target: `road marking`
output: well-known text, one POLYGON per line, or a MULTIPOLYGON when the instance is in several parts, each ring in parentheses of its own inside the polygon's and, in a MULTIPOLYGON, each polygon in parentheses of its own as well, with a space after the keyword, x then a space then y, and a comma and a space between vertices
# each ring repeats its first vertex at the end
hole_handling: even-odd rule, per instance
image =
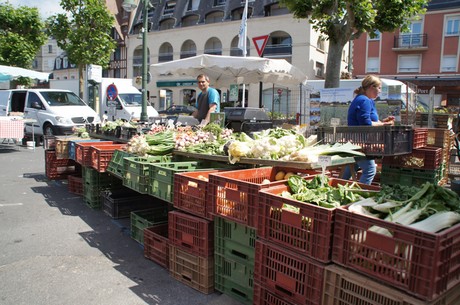
POLYGON ((7 204, 0 204, 0 207, 13 206, 19 206, 24 204, 22 203, 9 203, 7 204))

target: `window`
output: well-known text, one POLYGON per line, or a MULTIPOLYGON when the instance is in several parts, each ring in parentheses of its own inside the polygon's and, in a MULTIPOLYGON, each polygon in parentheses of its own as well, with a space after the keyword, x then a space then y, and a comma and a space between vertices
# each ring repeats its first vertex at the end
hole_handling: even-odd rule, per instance
POLYGON ((407 47, 410 46, 421 46, 423 41, 422 40, 422 22, 420 21, 414 21, 410 24, 409 28, 409 32, 405 33, 402 33, 401 37, 402 39, 401 46, 407 47))
POLYGON ((205 47, 204 53, 206 54, 217 55, 222 55, 222 44, 220 40, 214 37, 212 38, 211 38, 206 42, 205 47))
POLYGON ((398 67, 398 71, 399 73, 403 73, 407 72, 416 73, 420 72, 420 64, 421 56, 419 55, 408 55, 406 56, 400 56, 399 58, 398 67))
POLYGON ((158 61, 161 62, 173 61, 173 48, 171 44, 169 43, 163 43, 160 48, 159 51, 159 57, 158 61))
POLYGON ((175 12, 174 11, 176 5, 176 1, 168 1, 165 5, 163 13, 163 15, 171 15, 175 12))
POLYGON ((324 75, 324 64, 322 63, 316 62, 315 76, 319 77, 323 77, 324 75))
POLYGON ((48 45, 48 53, 53 53, 53 46, 52 45, 48 45))
POLYGON ((366 72, 371 73, 379 72, 380 63, 380 59, 377 57, 371 57, 367 59, 366 70, 366 72))
POLYGON ((191 26, 198 24, 199 18, 199 16, 197 15, 191 15, 183 17, 181 24, 182 27, 186 27, 191 26))
POLYGON ((196 56, 196 45, 192 40, 188 40, 183 43, 181 50, 180 59, 189 57, 196 56))
POLYGON ((320 38, 318 38, 317 42, 317 46, 316 46, 318 50, 324 51, 325 47, 324 49, 324 38, 323 40, 320 36, 320 38))
POLYGON ((214 6, 224 6, 226 4, 226 0, 214 0, 214 6))
POLYGON ((189 0, 187 8, 188 11, 193 11, 198 10, 200 2, 200 0, 189 0))
POLYGON ((444 55, 442 58, 441 68, 441 72, 456 72, 457 70, 457 56, 455 55, 444 55))
POLYGON ((380 40, 381 35, 380 31, 377 30, 373 33, 372 38, 370 34, 368 36, 368 40, 371 41, 375 41, 380 40))
POLYGON ((173 18, 169 18, 162 21, 161 20, 160 26, 160 30, 164 30, 173 29, 175 24, 175 19, 173 18))
POLYGON ((213 12, 207 15, 205 19, 205 23, 208 24, 222 22, 224 17, 224 13, 221 11, 215 11, 217 12, 213 12))
POLYGON ((447 36, 458 36, 459 34, 460 16, 449 16, 451 17, 447 17, 446 21, 445 34, 447 36))

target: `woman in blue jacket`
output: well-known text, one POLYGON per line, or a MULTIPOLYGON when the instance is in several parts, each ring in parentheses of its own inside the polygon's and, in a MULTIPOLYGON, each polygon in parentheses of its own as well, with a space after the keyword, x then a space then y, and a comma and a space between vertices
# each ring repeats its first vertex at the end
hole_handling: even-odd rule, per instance
MULTIPOLYGON (((353 91, 356 95, 351 104, 348 110, 348 126, 373 126, 394 125, 394 117, 392 116, 380 121, 374 100, 377 98, 381 91, 382 82, 376 75, 368 75, 363 80, 360 87, 353 91)), ((356 162, 358 167, 363 171, 359 182, 366 184, 371 184, 376 174, 376 164, 373 158, 366 159, 362 159, 356 162)), ((351 172, 349 167, 347 167, 343 176, 346 180, 351 177, 351 172)))

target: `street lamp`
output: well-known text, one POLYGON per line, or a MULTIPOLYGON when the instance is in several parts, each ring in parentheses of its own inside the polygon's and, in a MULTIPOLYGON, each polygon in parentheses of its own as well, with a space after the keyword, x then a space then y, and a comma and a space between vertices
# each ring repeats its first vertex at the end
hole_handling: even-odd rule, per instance
MULTIPOLYGON (((140 0, 141 4, 143 1, 143 16, 142 39, 142 93, 142 104, 140 118, 140 122, 148 122, 149 120, 147 112, 147 89, 148 67, 147 60, 148 54, 147 50, 148 16, 148 11, 151 6, 150 4, 150 0, 140 0)), ((125 11, 130 12, 135 9, 137 5, 134 0, 124 0, 122 6, 125 11)))

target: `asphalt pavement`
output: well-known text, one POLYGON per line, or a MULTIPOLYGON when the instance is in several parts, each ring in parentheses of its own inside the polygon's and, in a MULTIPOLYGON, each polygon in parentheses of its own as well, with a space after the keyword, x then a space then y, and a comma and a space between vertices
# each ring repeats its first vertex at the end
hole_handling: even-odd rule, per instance
POLYGON ((162 305, 237 305, 241 304, 228 296, 217 292, 206 295, 172 278, 167 270, 144 257, 142 246, 130 237, 130 219, 114 220, 99 210, 93 210, 84 203, 82 197, 68 192, 67 180, 53 181, 46 179, 45 170, 44 150, 41 146, 33 149, 13 144, 0 144, 0 305, 52 305, 56 304, 123 305, 157 304, 162 305))

